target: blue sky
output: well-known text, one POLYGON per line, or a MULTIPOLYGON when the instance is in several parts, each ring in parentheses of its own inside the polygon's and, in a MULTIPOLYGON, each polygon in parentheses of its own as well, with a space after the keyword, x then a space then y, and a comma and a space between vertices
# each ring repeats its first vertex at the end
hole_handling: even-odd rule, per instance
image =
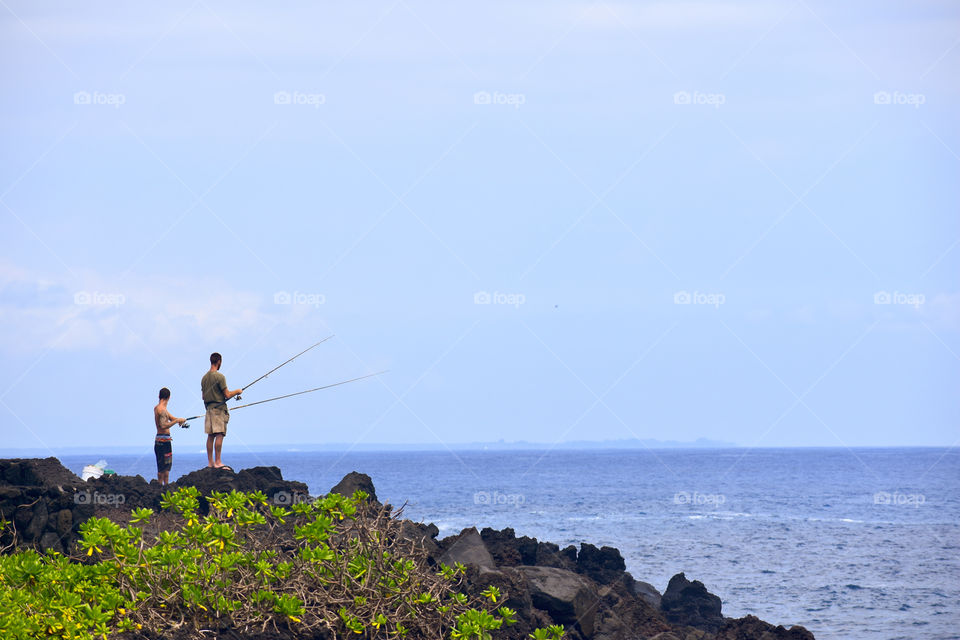
MULTIPOLYGON (((387 368, 381 378, 236 413, 231 422, 231 446, 335 442, 446 443, 505 440, 722 439, 749 446, 951 445, 957 441, 960 344, 960 129, 960 10, 954 2, 765 2, 297 3, 175 2, 156 5, 6 2, 1 9, 0 149, 0 422, 2 449, 149 444, 152 406, 161 385, 171 388, 174 415, 200 413, 199 382, 211 350, 225 354, 223 371, 232 387, 243 385, 323 336, 337 337, 249 390, 249 402, 387 368)), ((177 433, 179 446, 202 446, 202 433, 177 433)))

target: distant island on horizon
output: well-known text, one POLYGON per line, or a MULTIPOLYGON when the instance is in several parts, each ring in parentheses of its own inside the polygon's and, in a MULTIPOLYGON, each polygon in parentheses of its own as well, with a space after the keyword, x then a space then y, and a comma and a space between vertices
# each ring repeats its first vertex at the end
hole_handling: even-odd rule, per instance
MULTIPOLYGON (((693 441, 646 439, 626 439, 597 441, 581 440, 566 441, 558 443, 498 440, 493 442, 439 443, 366 443, 353 444, 344 442, 320 443, 282 443, 267 445, 249 445, 243 450, 259 452, 322 452, 363 451, 367 452, 384 451, 439 451, 454 450, 458 451, 559 450, 698 448, 736 448, 741 445, 727 441, 713 440, 701 437, 693 441)), ((0 449, 0 455, 25 457, 59 455, 140 453, 143 449, 141 445, 95 447, 91 446, 44 448, 20 448, 0 449)), ((182 450, 190 451, 192 447, 180 443, 182 450)))

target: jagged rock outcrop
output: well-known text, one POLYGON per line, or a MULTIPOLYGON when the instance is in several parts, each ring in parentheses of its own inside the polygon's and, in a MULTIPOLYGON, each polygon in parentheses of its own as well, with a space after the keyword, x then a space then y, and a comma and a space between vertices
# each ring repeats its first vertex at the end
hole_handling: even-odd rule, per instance
POLYGON ((626 569, 625 562, 618 549, 607 546, 600 548, 588 543, 582 543, 577 558, 577 572, 586 575, 600 584, 608 584, 616 580, 621 579, 626 569))
POLYGON ((335 493, 346 496, 352 496, 356 490, 361 490, 368 494, 370 502, 378 504, 379 503, 372 479, 366 474, 353 471, 343 477, 339 483, 330 489, 329 493, 335 493))
POLYGON ((751 615, 735 620, 728 620, 716 635, 714 640, 814 640, 813 634, 801 626, 795 626, 788 629, 782 626, 775 626, 751 615))
POLYGON ((661 608, 665 614, 668 621, 675 624, 690 626, 707 631, 716 632, 725 623, 721 612, 722 604, 720 597, 710 593, 700 581, 689 581, 682 572, 672 577, 661 599, 661 608))
MULTIPOLYGON (((310 498, 307 485, 301 482, 284 480, 278 466, 244 469, 236 473, 229 469, 208 467, 197 470, 180 477, 175 483, 171 483, 171 488, 190 486, 196 487, 204 496, 214 491, 228 492, 232 490, 249 492, 260 491, 264 493, 270 503, 279 506, 289 506, 297 502, 306 500, 310 498)), ((206 502, 201 500, 199 512, 206 515, 208 508, 206 502)))
MULTIPOLYGON (((648 583, 636 580, 627 572, 620 550, 583 543, 579 550, 571 546, 561 549, 556 545, 525 536, 517 537, 513 529, 482 529, 478 539, 474 528, 436 542, 438 561, 448 561, 447 550, 462 547, 463 555, 458 559, 476 570, 469 574, 475 592, 492 584, 511 594, 512 601, 507 604, 517 610, 520 618, 545 624, 564 624, 570 640, 644 640, 813 640, 812 634, 801 626, 785 630, 752 617, 734 620, 722 617, 722 601, 698 581, 689 581, 683 573, 673 576, 664 595, 648 583), (470 557, 481 559, 471 564, 470 557), (481 542, 487 553, 480 549, 481 542)), ((503 631, 504 638, 526 638, 518 629, 503 631)))
POLYGON ((524 577, 534 606, 547 612, 553 621, 566 627, 577 627, 585 637, 592 638, 595 630, 594 624, 600 601, 596 586, 572 571, 551 567, 521 566, 517 568, 524 577))
MULTIPOLYGON (((159 510, 163 492, 183 486, 195 486, 204 496, 213 491, 261 491, 275 504, 288 505, 296 500, 309 499, 308 488, 304 483, 284 480, 278 467, 256 467, 235 473, 228 469, 203 468, 185 475, 164 488, 155 480, 148 482, 141 476, 107 475, 84 481, 65 467, 54 457, 43 459, 0 459, 0 516, 13 524, 12 530, 3 532, 0 545, 31 546, 44 551, 49 549, 67 554, 73 551, 81 523, 94 515, 106 515, 123 520, 133 508, 144 507, 159 510)), ((207 502, 200 500, 200 513, 206 513, 207 502)))
POLYGON ((457 562, 474 565, 483 569, 496 569, 496 564, 493 557, 487 549, 481 537, 476 528, 465 529, 456 536, 446 538, 443 542, 443 553, 439 559, 440 563, 452 566, 457 562))
POLYGON ((41 459, 0 459, 0 517, 11 524, 0 537, 0 546, 29 545, 44 551, 53 550, 62 553, 70 549, 77 538, 79 524, 94 515, 95 506, 94 495, 84 491, 83 481, 60 464, 56 458, 41 459))

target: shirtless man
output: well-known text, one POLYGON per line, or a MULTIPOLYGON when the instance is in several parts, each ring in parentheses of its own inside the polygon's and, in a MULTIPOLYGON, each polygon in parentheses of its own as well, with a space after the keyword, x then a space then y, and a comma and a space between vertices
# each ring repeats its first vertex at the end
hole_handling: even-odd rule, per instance
POLYGON ((216 352, 210 355, 210 369, 203 377, 201 381, 202 396, 206 409, 204 428, 207 435, 206 449, 208 456, 208 467, 231 469, 221 461, 222 442, 227 430, 227 424, 229 420, 229 413, 227 407, 227 400, 241 394, 241 389, 229 390, 224 376, 219 370, 222 363, 222 356, 216 352))
POLYGON ((164 387, 159 392, 159 402, 154 408, 154 417, 156 429, 156 433, 154 449, 156 458, 158 473, 158 482, 162 485, 167 485, 169 481, 169 472, 172 466, 172 440, 169 428, 176 424, 183 425, 187 420, 171 416, 167 409, 167 405, 171 394, 168 388, 164 387))

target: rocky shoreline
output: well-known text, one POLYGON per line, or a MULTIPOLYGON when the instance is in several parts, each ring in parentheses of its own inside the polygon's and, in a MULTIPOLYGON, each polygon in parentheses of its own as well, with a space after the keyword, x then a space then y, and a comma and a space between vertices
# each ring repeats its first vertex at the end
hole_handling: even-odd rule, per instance
MULTIPOLYGON (((493 584, 509 595, 506 604, 518 612, 518 623, 497 633, 496 638, 521 639, 536 627, 561 623, 572 640, 813 640, 814 635, 799 625, 786 629, 749 616, 737 619, 722 616, 722 601, 697 580, 690 581, 682 572, 672 577, 662 595, 654 586, 636 579, 627 571, 619 549, 588 544, 564 547, 525 536, 517 537, 513 529, 468 528, 456 535, 439 539, 436 525, 403 520, 404 534, 422 545, 432 562, 449 564, 460 562, 468 567, 468 588, 477 592, 493 584)), ((0 459, 0 516, 14 526, 0 537, 0 548, 30 547, 75 555, 80 523, 97 514, 125 523, 132 508, 143 507, 158 509, 164 488, 139 476, 107 476, 84 482, 54 458, 38 459, 0 459)), ((258 467, 235 472, 221 469, 201 469, 181 477, 168 488, 194 486, 204 495, 214 491, 261 491, 277 505, 310 498, 305 483, 285 480, 277 467, 258 467)), ((370 476, 352 471, 330 491, 350 496, 358 488, 370 495, 371 508, 392 508, 379 503, 370 476)), ((148 638, 149 633, 126 637, 148 638)))

